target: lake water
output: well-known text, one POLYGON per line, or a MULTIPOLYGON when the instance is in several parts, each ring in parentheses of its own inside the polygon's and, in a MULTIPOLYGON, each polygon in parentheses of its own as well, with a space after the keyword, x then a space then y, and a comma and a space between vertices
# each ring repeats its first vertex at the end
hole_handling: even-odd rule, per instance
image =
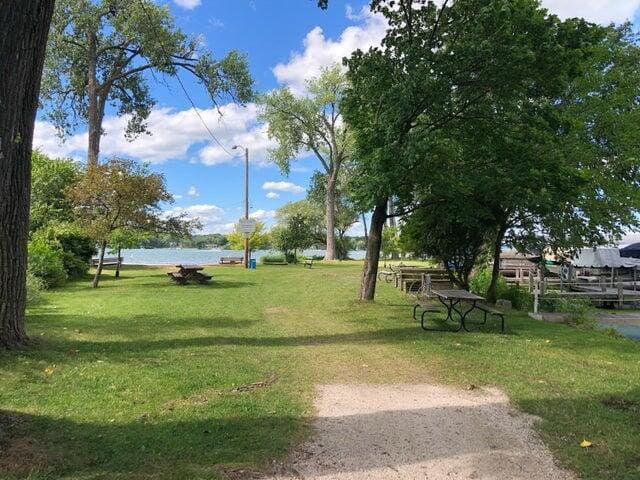
MULTIPOLYGON (((121 254, 124 258, 123 263, 127 265, 166 265, 189 264, 217 264, 222 256, 234 256, 236 257, 243 256, 243 252, 235 250, 209 250, 190 248, 158 248, 156 249, 123 249, 121 254)), ((259 250, 252 252, 251 257, 259 261, 261 257, 267 254, 274 254, 272 251, 259 250)), ((365 251, 350 251, 349 257, 355 259, 363 259, 365 255, 365 251)), ((324 255, 324 250, 304 250, 304 256, 320 255, 324 255)))

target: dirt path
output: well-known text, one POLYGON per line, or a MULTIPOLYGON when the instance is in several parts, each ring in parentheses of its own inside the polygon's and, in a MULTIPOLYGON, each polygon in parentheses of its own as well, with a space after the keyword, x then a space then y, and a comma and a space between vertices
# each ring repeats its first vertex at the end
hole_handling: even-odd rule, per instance
POLYGON ((516 411, 509 405, 507 397, 497 390, 462 390, 441 386, 421 384, 417 385, 329 385, 320 387, 316 401, 317 418, 314 422, 311 438, 294 452, 284 474, 274 477, 279 480, 293 478, 335 480, 419 479, 554 480, 574 479, 571 474, 558 468, 550 454, 531 428, 534 418, 516 411))

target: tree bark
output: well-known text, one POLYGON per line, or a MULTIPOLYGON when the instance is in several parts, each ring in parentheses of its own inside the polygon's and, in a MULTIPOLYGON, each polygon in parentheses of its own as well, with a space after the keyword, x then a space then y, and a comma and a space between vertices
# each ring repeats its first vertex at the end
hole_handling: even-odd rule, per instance
POLYGON ((502 249, 502 244, 507 228, 506 226, 500 226, 494 242, 493 262, 491 282, 487 292, 487 302, 491 304, 495 304, 497 300, 497 285, 500 273, 500 256, 502 249))
POLYGON ((364 234, 365 246, 368 242, 368 234, 366 217, 365 213, 362 213, 361 215, 364 228, 364 234))
POLYGON ((0 226, 0 347, 20 347, 28 341, 25 325, 27 252, 29 221, 31 165, 31 155, 34 125, 48 33, 54 6, 54 0, 3 0, 0 5, 0 226))
MULTIPOLYGON (((395 228, 397 224, 395 216, 395 209, 393 199, 391 196, 388 201, 388 223, 389 227, 395 228)), ((391 260, 399 260, 399 253, 396 251, 391 251, 391 260)), ((385 259, 385 267, 386 265, 386 257, 385 259)))
POLYGON ((101 273, 102 273, 104 257, 107 243, 104 239, 101 244, 100 251, 99 259, 98 263, 92 284, 92 288, 97 288, 99 283, 101 273))
POLYGON ((96 63, 97 53, 97 36, 95 32, 91 32, 88 36, 87 54, 88 76, 87 86, 88 100, 88 151, 87 166, 97 165, 99 156, 101 135, 102 131, 101 126, 104 106, 99 94, 99 85, 97 77, 97 67, 96 63))
POLYGON ((117 251, 117 256, 116 267, 115 278, 117 279, 120 277, 121 261, 120 262, 121 254, 121 248, 122 247, 118 246, 117 251))
POLYGON ((335 201, 337 177, 337 169, 334 168, 328 175, 327 180, 325 201, 326 207, 326 227, 327 231, 326 238, 326 247, 325 260, 335 260, 336 256, 335 220, 335 201))
POLYGON ((382 231, 387 218, 386 210, 388 201, 384 200, 376 205, 372 215, 370 229, 368 237, 366 255, 361 280, 361 286, 359 296, 359 300, 374 300, 375 294, 378 268, 382 238, 382 231))

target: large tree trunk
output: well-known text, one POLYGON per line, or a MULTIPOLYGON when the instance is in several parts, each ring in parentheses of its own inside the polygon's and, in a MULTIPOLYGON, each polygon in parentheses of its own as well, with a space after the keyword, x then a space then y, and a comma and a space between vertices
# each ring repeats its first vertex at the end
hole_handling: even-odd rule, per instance
POLYGON ((100 248, 99 260, 98 263, 92 284, 92 288, 97 288, 99 284, 100 276, 102 272, 105 252, 107 246, 106 241, 102 241, 100 248))
POLYGON ((335 220, 335 201, 337 177, 337 168, 328 173, 327 179, 325 203, 326 207, 326 244, 326 249, 325 260, 335 260, 336 256, 335 220))
POLYGON ((500 256, 502 249, 502 244, 507 227, 501 226, 498 231, 494 242, 493 262, 491 282, 487 292, 487 302, 491 304, 495 304, 497 300, 497 285, 500 273, 500 256))
POLYGON ((376 205, 372 215, 370 228, 367 245, 367 250, 362 274, 360 291, 359 296, 360 300, 374 300, 375 294, 379 259, 382 240, 382 232, 387 216, 386 212, 387 204, 386 200, 376 205))
MULTIPOLYGON (((388 223, 389 227, 395 228, 397 224, 395 214, 395 209, 392 196, 388 201, 388 223)), ((399 259, 399 253, 394 250, 391 254, 391 260, 395 260, 399 259)), ((386 264, 386 257, 385 262, 386 264)))
POLYGON ((34 125, 48 33, 54 6, 54 0, 3 0, 0 4, 0 228, 0 347, 14 347, 23 345, 27 340, 25 325, 27 250, 29 226, 31 155, 34 125))
POLYGON ((99 156, 100 147, 100 143, 102 132, 101 126, 104 107, 99 95, 99 86, 97 76, 97 68, 96 64, 97 50, 97 37, 95 32, 91 32, 88 36, 87 54, 88 76, 87 90, 88 96, 88 153, 87 162, 88 166, 97 165, 99 156))

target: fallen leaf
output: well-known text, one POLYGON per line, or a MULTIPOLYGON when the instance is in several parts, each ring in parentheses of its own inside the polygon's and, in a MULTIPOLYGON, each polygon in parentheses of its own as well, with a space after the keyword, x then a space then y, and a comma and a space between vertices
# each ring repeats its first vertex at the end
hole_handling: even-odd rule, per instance
POLYGON ((593 443, 585 439, 584 438, 580 444, 580 447, 585 448, 591 447, 593 443))
POLYGON ((44 375, 48 377, 52 375, 54 371, 54 369, 49 367, 43 370, 44 375))

